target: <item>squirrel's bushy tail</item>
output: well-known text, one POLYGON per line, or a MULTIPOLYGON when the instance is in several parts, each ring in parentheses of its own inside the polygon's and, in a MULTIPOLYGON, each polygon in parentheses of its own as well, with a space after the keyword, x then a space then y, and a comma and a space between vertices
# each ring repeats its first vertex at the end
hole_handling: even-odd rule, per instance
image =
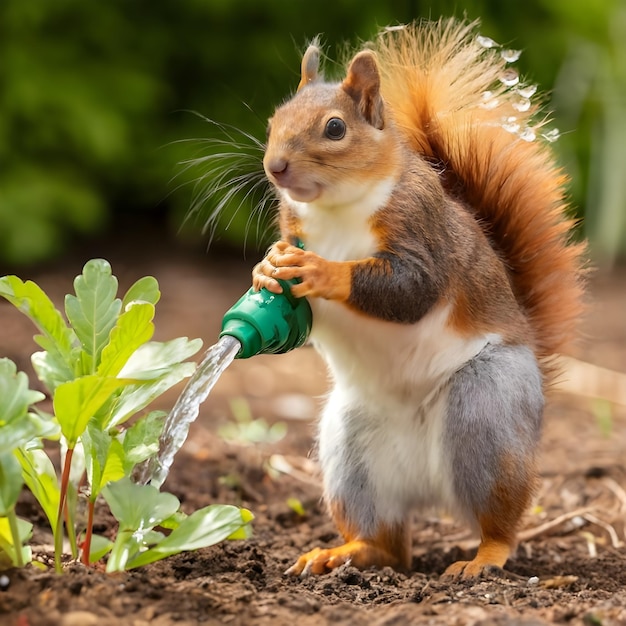
POLYGON ((397 123, 415 149, 441 166, 443 182, 449 192, 469 206, 508 268, 515 295, 526 313, 535 334, 536 352, 540 359, 562 351, 574 336, 576 323, 583 309, 583 245, 571 242, 572 222, 564 196, 565 176, 557 166, 547 143, 555 137, 543 129, 543 120, 536 121, 538 106, 531 100, 535 87, 520 82, 516 71, 509 65, 519 53, 499 49, 491 40, 477 36, 477 24, 451 19, 384 29, 373 46, 379 61, 383 96, 397 123))

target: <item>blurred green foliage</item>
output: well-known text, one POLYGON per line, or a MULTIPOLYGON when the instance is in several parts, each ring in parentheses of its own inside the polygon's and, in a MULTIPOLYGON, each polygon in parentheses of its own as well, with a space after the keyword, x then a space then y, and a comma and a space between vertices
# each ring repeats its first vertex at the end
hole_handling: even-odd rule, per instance
MULTIPOLYGON (((186 168, 178 164, 219 149, 212 144, 187 140, 216 137, 230 141, 232 135, 205 121, 202 116, 240 129, 263 141, 267 116, 298 85, 299 55, 307 41, 320 32, 330 60, 341 58, 345 42, 353 45, 372 36, 380 26, 442 15, 482 18, 482 32, 501 43, 525 49, 518 68, 554 95, 548 106, 555 109, 555 124, 564 134, 556 146, 573 178, 572 197, 580 216, 587 206, 588 231, 598 254, 611 259, 626 248, 626 180, 620 155, 626 140, 626 11, 623 0, 473 0, 441 0, 437 2, 412 0, 162 0, 1 0, 0 13, 0 261, 15 264, 50 258, 87 234, 118 230, 133 216, 140 232, 142 221, 164 220, 177 232, 196 194, 202 194, 202 163, 186 168)), ((252 207, 233 202, 220 222, 216 238, 241 245, 252 207)), ((187 232, 200 232, 212 201, 186 224, 187 232)), ((260 170, 260 156, 252 165, 260 170)))

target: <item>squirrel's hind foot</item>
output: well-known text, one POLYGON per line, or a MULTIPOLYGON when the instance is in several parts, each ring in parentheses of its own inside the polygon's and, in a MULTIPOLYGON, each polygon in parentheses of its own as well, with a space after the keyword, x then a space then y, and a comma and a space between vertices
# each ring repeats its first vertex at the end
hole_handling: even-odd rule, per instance
POLYGON ((500 566, 492 564, 480 564, 473 561, 457 561, 448 567, 439 579, 445 582, 451 582, 457 580, 470 580, 483 577, 496 577, 504 571, 500 566))
POLYGON ((458 561, 449 566, 441 576, 441 580, 446 581, 475 579, 484 576, 489 576, 501 571, 510 554, 511 544, 507 541, 483 540, 474 559, 470 561, 458 561))
POLYGON ((318 575, 326 573, 344 564, 348 563, 359 569, 365 569, 369 567, 379 567, 390 566, 398 569, 400 564, 398 558, 394 556, 379 546, 365 540, 354 540, 334 548, 325 549, 317 548, 301 556, 284 574, 288 575, 304 577, 311 574, 318 575))

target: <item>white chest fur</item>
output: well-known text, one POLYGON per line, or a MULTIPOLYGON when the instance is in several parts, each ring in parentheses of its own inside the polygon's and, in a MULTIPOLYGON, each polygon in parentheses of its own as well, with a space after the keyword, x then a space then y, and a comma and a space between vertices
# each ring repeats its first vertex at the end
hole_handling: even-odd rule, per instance
POLYGON ((391 524, 401 521, 412 506, 436 506, 453 512, 461 509, 455 500, 451 472, 444 448, 443 435, 446 417, 448 381, 453 373, 474 356, 489 342, 498 342, 498 337, 486 336, 469 339, 457 335, 448 326, 449 306, 437 307, 416 324, 406 325, 380 321, 355 313, 336 303, 312 302, 314 321, 313 341, 327 363, 334 383, 321 419, 319 434, 319 454, 324 473, 325 490, 329 498, 347 482, 342 476, 347 472, 345 459, 362 468, 368 479, 373 517, 391 524))
POLYGON ((312 251, 329 260, 336 261, 356 260, 369 257, 375 252, 377 243, 371 231, 371 217, 388 202, 394 185, 394 180, 386 180, 375 183, 348 184, 335 187, 331 198, 325 196, 319 201, 311 203, 301 203, 286 199, 296 212, 301 221, 305 248, 312 251))

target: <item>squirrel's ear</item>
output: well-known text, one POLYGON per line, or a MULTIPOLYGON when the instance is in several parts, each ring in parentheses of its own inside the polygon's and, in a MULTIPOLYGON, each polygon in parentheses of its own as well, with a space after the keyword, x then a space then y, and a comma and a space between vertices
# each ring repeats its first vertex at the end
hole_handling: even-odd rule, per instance
POLYGON ((299 90, 306 85, 316 81, 318 79, 319 73, 320 50, 316 44, 312 43, 307 49, 303 56, 301 66, 301 79, 297 89, 299 90))
POLYGON ((376 59, 373 53, 369 51, 362 51, 353 58, 348 69, 347 75, 342 84, 344 90, 357 104, 361 113, 370 124, 378 129, 382 129, 384 125, 384 106, 380 90, 380 78, 376 59))

